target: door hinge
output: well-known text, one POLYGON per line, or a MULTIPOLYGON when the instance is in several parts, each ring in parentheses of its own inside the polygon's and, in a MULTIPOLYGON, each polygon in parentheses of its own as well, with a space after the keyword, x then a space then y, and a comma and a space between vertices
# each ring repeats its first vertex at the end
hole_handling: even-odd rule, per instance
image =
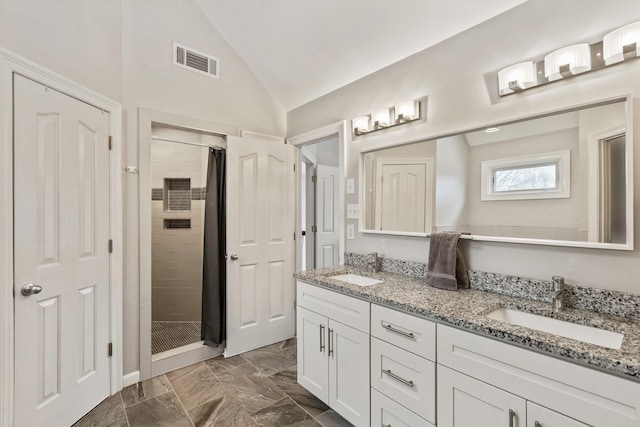
POLYGON ((317 231, 317 227, 318 226, 314 225, 311 227, 311 231, 314 233, 318 232, 317 231))
POLYGON ((315 183, 317 182, 317 175, 316 177, 315 175, 311 177, 312 182, 315 183))
POLYGON ((113 353, 113 345, 112 343, 108 343, 108 357, 112 357, 113 353))
POLYGON ((108 149, 111 150, 112 150, 112 136, 109 136, 108 139, 108 149))
POLYGON ((108 245, 108 251, 109 253, 113 253, 113 241, 114 240, 110 239, 108 245))
POLYGON ((293 167, 294 174, 296 171, 296 165, 294 162, 293 167))
POLYGON ((294 231, 293 235, 293 239, 295 242, 296 238, 296 234, 294 231))

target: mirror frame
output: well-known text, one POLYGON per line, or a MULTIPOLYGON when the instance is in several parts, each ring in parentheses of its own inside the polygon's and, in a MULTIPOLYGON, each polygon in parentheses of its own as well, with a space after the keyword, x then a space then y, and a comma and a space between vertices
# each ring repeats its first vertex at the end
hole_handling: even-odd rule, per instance
POLYGON ((484 125, 443 134, 430 135, 403 141, 395 141, 385 144, 376 144, 375 148, 360 150, 358 163, 359 171, 359 198, 360 210, 358 232, 365 234, 390 235, 416 237, 429 237, 430 233, 384 231, 364 228, 365 218, 366 193, 364 179, 365 175, 364 166, 364 156, 369 153, 382 150, 414 143, 430 141, 478 131, 489 127, 502 126, 545 117, 621 102, 625 102, 625 136, 626 140, 625 149, 625 180, 627 188, 626 195, 626 243, 609 243, 578 241, 511 237, 480 235, 462 235, 461 238, 467 240, 537 245, 601 249, 624 250, 630 251, 634 249, 634 202, 634 157, 633 98, 632 94, 627 94, 547 111, 500 122, 492 122, 484 125))

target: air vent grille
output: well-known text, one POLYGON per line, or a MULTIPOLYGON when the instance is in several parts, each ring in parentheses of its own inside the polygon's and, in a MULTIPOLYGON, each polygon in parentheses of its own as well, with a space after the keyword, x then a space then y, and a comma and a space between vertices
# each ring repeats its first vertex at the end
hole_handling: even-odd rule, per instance
POLYGON ((174 42, 173 55, 173 61, 174 65, 215 78, 219 78, 219 62, 218 58, 212 56, 195 50, 174 42))

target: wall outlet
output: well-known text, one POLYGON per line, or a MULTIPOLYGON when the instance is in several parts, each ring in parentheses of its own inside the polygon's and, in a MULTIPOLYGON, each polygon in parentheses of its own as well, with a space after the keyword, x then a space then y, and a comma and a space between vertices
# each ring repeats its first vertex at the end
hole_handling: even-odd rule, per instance
POLYGON ((353 240, 355 237, 355 232, 354 225, 352 224, 347 224, 347 239, 349 240, 353 240))
POLYGON ((359 219, 360 212, 359 209, 359 204, 348 204, 347 207, 347 218, 350 219, 359 219))
POLYGON ((346 193, 349 194, 354 194, 355 192, 355 186, 354 179, 347 179, 346 184, 346 193))

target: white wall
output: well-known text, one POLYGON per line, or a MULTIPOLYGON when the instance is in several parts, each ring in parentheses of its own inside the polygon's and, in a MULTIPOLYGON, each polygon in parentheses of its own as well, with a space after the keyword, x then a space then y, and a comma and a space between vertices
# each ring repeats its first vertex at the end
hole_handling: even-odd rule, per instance
MULTIPOLYGON (((529 0, 525 3, 458 36, 452 38, 289 112, 288 117, 288 134, 295 135, 340 120, 352 118, 405 100, 427 96, 427 119, 356 138, 348 148, 346 172, 348 178, 358 179, 358 153, 363 146, 367 151, 394 143, 431 139, 504 121, 629 93, 634 95, 634 128, 640 127, 640 110, 637 99, 640 94, 640 59, 502 98, 497 95, 497 71, 506 66, 529 59, 541 59, 545 54, 564 46, 582 41, 593 42, 609 31, 640 19, 640 10, 636 1, 529 0)), ((479 242, 463 242, 469 266, 474 269, 550 280, 552 275, 566 276, 567 282, 640 293, 640 286, 636 278, 640 275, 640 235, 636 232, 635 245, 639 250, 630 252, 479 242)), ((355 240, 347 240, 347 251, 366 252, 377 251, 386 256, 426 262, 428 250, 428 239, 391 236, 362 235, 358 233, 355 240)), ((635 198, 640 201, 640 149, 636 148, 635 198)), ((636 203, 635 221, 640 227, 640 204, 636 203)), ((346 203, 358 203, 358 195, 347 195, 346 203)))
POLYGON ((121 11, 121 2, 116 0, 93 0, 89 1, 69 0, 0 0, 0 46, 117 101, 122 100, 121 11))

